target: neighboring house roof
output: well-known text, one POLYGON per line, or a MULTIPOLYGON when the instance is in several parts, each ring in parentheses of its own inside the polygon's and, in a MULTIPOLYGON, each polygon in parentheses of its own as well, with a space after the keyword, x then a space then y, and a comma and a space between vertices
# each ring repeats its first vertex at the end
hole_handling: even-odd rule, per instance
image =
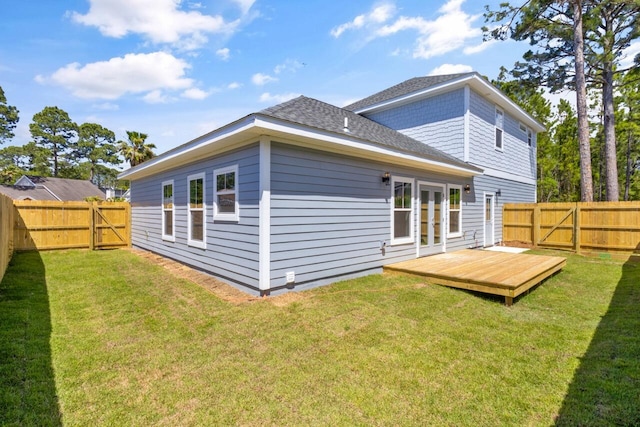
POLYGON ((12 186, 4 185, 0 186, 0 192, 16 200, 26 199, 39 200, 80 201, 88 197, 97 197, 104 198, 105 194, 95 185, 89 181, 62 178, 44 177, 24 175, 12 186))
POLYGON ((349 105, 345 109, 361 114, 383 110, 453 90, 462 88, 467 85, 509 112, 513 116, 537 132, 544 132, 546 128, 503 93, 484 78, 477 72, 445 75, 420 77, 413 78, 381 91, 349 105))
POLYGON ((249 115, 208 134, 173 149, 155 158, 123 172, 119 175, 119 179, 135 179, 145 177, 166 169, 180 166, 208 155, 212 155, 238 146, 262 135, 269 135, 277 141, 280 136, 284 141, 308 147, 368 158, 374 160, 395 162, 442 172, 456 173, 467 176, 481 174, 482 170, 403 134, 350 111, 312 98, 302 96, 249 115))

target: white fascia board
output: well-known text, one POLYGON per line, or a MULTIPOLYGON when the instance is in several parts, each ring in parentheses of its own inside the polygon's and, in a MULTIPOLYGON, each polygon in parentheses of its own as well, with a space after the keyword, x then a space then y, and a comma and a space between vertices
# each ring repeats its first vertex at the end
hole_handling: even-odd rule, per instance
POLYGON ((546 128, 490 83, 476 73, 429 87, 425 89, 394 98, 353 111, 358 114, 364 114, 386 110, 390 108, 407 104, 417 100, 427 98, 461 88, 468 84, 472 88, 484 96, 488 97, 494 102, 506 109, 510 114, 530 127, 537 132, 545 132, 546 128))
POLYGON ((299 124, 261 115, 257 113, 213 132, 205 135, 133 168, 124 171, 118 175, 118 179, 126 179, 133 180, 143 178, 159 172, 187 164, 195 160, 221 153, 246 144, 259 141, 261 135, 278 136, 282 142, 327 151, 346 154, 384 162, 390 161, 427 170, 464 176, 482 175, 482 172, 474 169, 452 165, 370 143, 351 137, 344 137, 328 131, 324 131, 299 124))
POLYGON ((428 170, 464 176, 472 176, 481 175, 483 171, 478 171, 474 169, 461 167, 425 158, 419 156, 364 142, 354 138, 342 137, 334 133, 310 128, 306 126, 282 121, 269 117, 261 116, 256 119, 256 126, 270 135, 280 137, 284 143, 340 153, 349 154, 358 157, 364 156, 368 159, 388 162, 391 158, 397 163, 428 170))
MULTIPOLYGON (((129 180, 142 178, 158 172, 183 165, 197 159, 202 158, 204 153, 208 156, 217 152, 223 152, 228 150, 233 146, 248 142, 253 133, 246 134, 255 126, 253 116, 248 116, 240 120, 230 124, 213 132, 208 133, 148 161, 122 172, 118 175, 118 179, 125 179, 129 180), (218 144, 214 151, 212 147, 213 144, 218 144)), ((255 134, 256 138, 260 135, 255 134)))

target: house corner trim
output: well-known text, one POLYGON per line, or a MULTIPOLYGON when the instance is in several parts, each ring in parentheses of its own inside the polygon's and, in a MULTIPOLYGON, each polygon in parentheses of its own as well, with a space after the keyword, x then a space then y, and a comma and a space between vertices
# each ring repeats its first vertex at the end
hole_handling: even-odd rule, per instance
POLYGON ((463 159, 466 163, 469 161, 470 151, 470 88, 467 83, 464 87, 464 107, 463 142, 463 159))
POLYGON ((259 144, 259 288, 261 292, 268 291, 270 288, 271 271, 270 254, 271 218, 270 214, 271 208, 271 140, 266 136, 261 136, 259 144))

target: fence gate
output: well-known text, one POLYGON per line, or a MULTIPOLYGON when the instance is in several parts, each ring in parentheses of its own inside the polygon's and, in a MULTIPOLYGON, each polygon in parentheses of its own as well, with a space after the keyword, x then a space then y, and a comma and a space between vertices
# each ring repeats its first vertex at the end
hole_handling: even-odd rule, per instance
POLYGON ((14 209, 14 219, 13 236, 15 250, 38 250, 80 248, 96 249, 114 247, 130 246, 130 204, 125 202, 70 202, 48 201, 17 201, 13 201, 14 209))
POLYGON ((596 202, 517 204, 503 204, 503 240, 519 242, 538 247, 574 250, 577 252, 592 253, 606 252, 623 256, 630 254, 640 255, 640 202, 596 202))
POLYGON ((128 232, 128 218, 129 210, 122 207, 108 204, 98 204, 92 203, 91 208, 92 230, 89 245, 89 249, 96 249, 129 245, 128 232))

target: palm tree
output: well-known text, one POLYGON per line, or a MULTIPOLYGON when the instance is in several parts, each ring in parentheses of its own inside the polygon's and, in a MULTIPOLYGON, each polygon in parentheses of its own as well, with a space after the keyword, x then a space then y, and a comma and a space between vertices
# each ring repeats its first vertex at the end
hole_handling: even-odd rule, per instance
POLYGON ((119 150, 125 160, 129 162, 132 167, 140 164, 156 156, 153 151, 156 147, 153 143, 144 143, 149 135, 134 131, 126 131, 128 137, 128 141, 119 141, 119 150))

